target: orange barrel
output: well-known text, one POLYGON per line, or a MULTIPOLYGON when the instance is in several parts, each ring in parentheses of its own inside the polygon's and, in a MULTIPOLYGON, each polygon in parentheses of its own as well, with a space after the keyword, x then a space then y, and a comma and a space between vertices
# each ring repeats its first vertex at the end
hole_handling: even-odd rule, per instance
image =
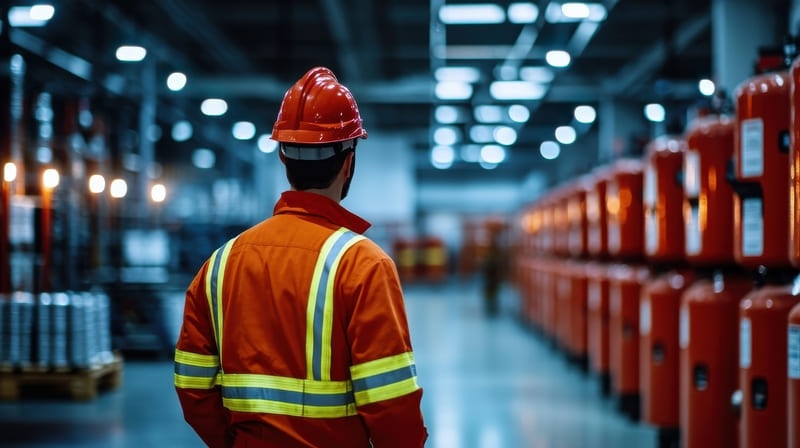
POLYGON ((752 268, 763 264, 773 269, 789 265, 789 208, 789 138, 791 80, 788 71, 756 76, 739 85, 735 91, 737 122, 734 158, 735 163, 734 198, 735 231, 734 236, 734 254, 738 264, 752 268))
POLYGON ((610 393, 609 357, 609 283, 608 268, 606 264, 595 262, 591 262, 586 265, 587 288, 588 326, 588 349, 590 369, 601 377, 601 391, 605 396, 610 393))
POLYGON ((614 163, 612 176, 607 184, 606 193, 606 204, 608 221, 607 234, 608 251, 610 256, 623 259, 640 259, 643 253, 644 237, 644 226, 642 194, 644 165, 640 160, 632 159, 621 159, 614 163))
POLYGON ((649 269, 644 266, 619 264, 613 266, 609 271, 610 282, 609 295, 610 326, 609 331, 609 359, 612 383, 612 390, 618 401, 619 410, 634 420, 639 420, 639 335, 640 299, 642 287, 647 283, 650 275, 649 269))
POLYGON ((742 392, 742 409, 739 446, 743 448, 784 447, 788 444, 787 436, 789 429, 787 413, 789 403, 788 396, 787 354, 788 348, 787 337, 789 313, 794 306, 800 302, 800 296, 790 285, 768 285, 752 291, 742 300, 739 310, 740 339, 739 372, 739 385, 742 392))
POLYGON ((575 181, 573 193, 568 197, 567 216, 569 231, 569 239, 568 244, 569 250, 569 254, 574 257, 585 257, 588 253, 588 222, 586 208, 587 191, 591 188, 588 177, 581 177, 575 181))
POLYGON ((740 300, 753 288, 753 282, 749 277, 738 274, 725 274, 718 272, 711 278, 699 280, 689 287, 683 295, 680 313, 680 415, 682 448, 715 448, 736 447, 738 438, 738 418, 731 404, 731 396, 738 388, 738 336, 738 317, 740 300))
POLYGON ((440 282, 444 281, 447 273, 447 253, 443 242, 440 238, 432 237, 425 237, 420 240, 419 245, 420 258, 419 269, 421 270, 420 277, 429 281, 440 282))
POLYGON ((729 162, 734 152, 735 119, 727 116, 708 116, 696 120, 689 128, 686 134, 688 148, 683 157, 684 187, 683 214, 685 225, 685 248, 687 261, 695 265, 718 265, 731 263, 733 259, 733 249, 731 245, 733 238, 733 199, 734 193, 730 183, 725 181, 729 162))
POLYGON ((662 437, 676 438, 679 425, 679 383, 679 319, 681 296, 694 280, 694 272, 687 270, 675 270, 653 277, 643 288, 640 305, 640 380, 642 415, 644 421, 659 428, 662 437))
POLYGON ((682 210, 683 202, 683 187, 679 180, 686 144, 679 136, 663 136, 650 141, 646 151, 643 196, 645 235, 645 254, 649 260, 659 262, 672 262, 684 260, 684 226, 682 210))
POLYGON ((571 332, 570 339, 571 355, 575 361, 584 371, 588 369, 587 323, 588 313, 588 282, 586 272, 586 263, 574 261, 569 263, 569 269, 571 280, 570 294, 571 292, 570 326, 571 332))
POLYGON ((594 257, 601 258, 608 256, 607 233, 607 209, 605 205, 606 201, 606 190, 607 184, 610 178, 610 167, 607 166, 598 168, 594 170, 591 178, 591 189, 587 191, 586 198, 586 209, 588 225, 587 243, 588 247, 588 254, 594 257))
POLYGON ((800 305, 796 305, 790 312, 788 323, 788 355, 787 359, 788 369, 789 406, 788 411, 788 428, 789 448, 800 448, 800 305))
POLYGON ((398 238, 394 240, 393 249, 399 276, 402 281, 413 281, 416 277, 417 261, 416 245, 414 239, 398 238))

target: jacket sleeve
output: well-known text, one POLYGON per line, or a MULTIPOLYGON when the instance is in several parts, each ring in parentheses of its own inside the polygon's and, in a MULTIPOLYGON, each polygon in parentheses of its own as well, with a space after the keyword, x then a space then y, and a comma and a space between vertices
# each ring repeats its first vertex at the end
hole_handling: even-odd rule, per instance
POLYGON ((351 376, 357 409, 367 426, 375 448, 407 448, 424 446, 427 435, 420 407, 422 390, 417 383, 416 367, 412 350, 402 293, 396 269, 391 259, 384 255, 361 269, 352 315, 347 328, 352 360, 351 376))
POLYGON ((205 286, 205 274, 208 267, 207 262, 191 283, 186 293, 183 322, 175 352, 175 373, 174 378, 176 390, 186 420, 204 442, 211 448, 223 448, 232 446, 233 440, 229 425, 229 413, 222 405, 222 398, 218 375, 221 369, 205 286))

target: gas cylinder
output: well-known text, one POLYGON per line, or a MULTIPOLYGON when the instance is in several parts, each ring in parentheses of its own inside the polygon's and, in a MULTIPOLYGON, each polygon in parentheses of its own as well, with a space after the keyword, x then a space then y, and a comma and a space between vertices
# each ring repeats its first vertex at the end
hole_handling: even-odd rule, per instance
POLYGON ((590 369, 600 377, 601 385, 601 392, 607 396, 610 392, 609 355, 609 283, 608 270, 606 264, 595 262, 591 262, 586 265, 587 288, 588 326, 588 348, 590 369))
POLYGON ((558 260, 554 266, 555 296, 556 305, 555 320, 556 327, 555 332, 557 346, 569 354, 571 350, 570 344, 571 326, 572 328, 571 315, 572 302, 571 285, 571 276, 567 260, 558 260))
POLYGON ((800 305, 796 305, 790 312, 788 323, 788 348, 787 352, 788 376, 788 395, 789 399, 788 416, 788 428, 789 448, 800 448, 800 305))
POLYGON ((588 316, 588 282, 586 274, 586 266, 584 262, 574 261, 569 264, 569 270, 571 278, 571 286, 570 290, 572 298, 570 315, 571 329, 570 341, 571 353, 574 360, 583 371, 588 370, 587 324, 588 316))
POLYGON ((740 305, 739 312, 740 337, 739 342, 739 385, 743 396, 740 429, 740 448, 781 447, 787 446, 787 436, 789 429, 787 410, 789 405, 787 383, 788 322, 791 309, 800 302, 800 287, 797 283, 793 285, 768 285, 754 290, 745 296, 740 305))
POLYGON ((735 150, 734 156, 735 168, 733 186, 736 193, 734 203, 734 216, 736 223, 734 238, 734 252, 737 263, 751 269, 763 264, 773 269, 789 265, 789 252, 786 247, 789 240, 789 168, 789 149, 790 97, 791 79, 788 72, 761 74, 744 82, 735 90, 737 122, 734 138, 735 150))
POLYGON ((613 166, 610 179, 607 183, 606 191, 607 227, 607 242, 609 255, 618 259, 640 259, 643 253, 644 237, 644 226, 642 198, 643 173, 644 165, 640 160, 632 159, 622 159, 615 162, 613 166))
POLYGON ((613 393, 616 397, 619 410, 634 420, 639 420, 639 320, 640 314, 639 305, 642 287, 648 280, 650 273, 647 267, 640 265, 617 264, 609 270, 610 283, 609 292, 609 359, 613 393))
POLYGON ((640 382, 642 414, 643 420, 659 428, 661 437, 676 438, 679 425, 679 407, 677 398, 679 394, 679 316, 682 295, 694 280, 695 276, 694 271, 684 269, 670 271, 653 278, 645 284, 642 292, 640 306, 640 382))
POLYGON ((606 201, 606 189, 610 176, 611 168, 607 166, 594 169, 592 176, 592 188, 587 192, 586 199, 586 209, 588 225, 587 243, 588 247, 588 253, 592 256, 598 258, 603 258, 608 255, 607 234, 607 209, 605 205, 606 201))
POLYGON ((585 176, 575 180, 572 194, 568 197, 567 215, 569 226, 569 254, 573 257, 583 257, 587 255, 588 251, 588 223, 586 209, 586 202, 587 192, 591 187, 590 178, 585 176))
POLYGON ((649 260, 660 263, 680 261, 684 259, 684 226, 682 210, 683 200, 683 186, 678 179, 683 163, 683 155, 686 149, 686 142, 677 136, 663 136, 655 139, 649 143, 646 150, 643 195, 645 235, 645 254, 649 260))
POLYGON ((689 287, 683 295, 680 313, 680 415, 682 448, 720 448, 736 446, 738 438, 738 419, 731 404, 731 397, 738 385, 737 365, 738 345, 738 316, 740 300, 753 288, 752 279, 740 273, 725 273, 718 271, 712 277, 699 280, 689 287))
POLYGON ((729 182, 725 181, 729 162, 734 152, 734 141, 735 119, 730 117, 714 115, 697 119, 689 128, 686 139, 688 148, 684 155, 683 166, 684 189, 683 214, 685 225, 685 242, 686 260, 696 266, 728 265, 733 262, 733 249, 731 245, 734 227, 733 200, 734 193, 729 182))
POLYGON ((800 267, 800 57, 792 63, 791 72, 792 85, 791 92, 792 96, 790 106, 790 161, 791 165, 790 172, 790 209, 791 213, 790 220, 790 255, 791 261, 795 266, 800 267))

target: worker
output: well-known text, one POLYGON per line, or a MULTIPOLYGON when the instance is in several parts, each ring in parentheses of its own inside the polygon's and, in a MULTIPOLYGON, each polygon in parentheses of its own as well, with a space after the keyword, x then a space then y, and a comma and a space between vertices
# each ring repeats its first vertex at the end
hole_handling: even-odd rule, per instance
POLYGON ((292 189, 283 193, 274 208, 274 215, 231 239, 212 254, 187 289, 183 323, 175 351, 175 386, 186 420, 209 447, 422 447, 427 437, 420 406, 422 391, 418 384, 401 288, 395 264, 377 245, 362 235, 371 224, 340 206, 353 177, 356 143, 367 137, 355 99, 328 68, 312 68, 286 92, 272 133, 292 189))

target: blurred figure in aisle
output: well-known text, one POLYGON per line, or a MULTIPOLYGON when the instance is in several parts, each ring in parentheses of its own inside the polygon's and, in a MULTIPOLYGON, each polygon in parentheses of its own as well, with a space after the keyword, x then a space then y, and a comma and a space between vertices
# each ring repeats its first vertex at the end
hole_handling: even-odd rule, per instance
POLYGON ((238 235, 217 250, 203 266, 187 290, 184 320, 175 355, 175 385, 187 421, 210 447, 423 447, 427 435, 420 408, 422 391, 418 384, 401 288, 394 263, 376 244, 361 235, 370 224, 340 206, 353 177, 357 139, 367 138, 354 97, 327 68, 319 67, 310 70, 286 92, 273 132, 292 190, 282 193, 272 217, 238 235))
POLYGON ((483 279, 483 286, 485 305, 485 311, 488 316, 496 316, 499 311, 499 300, 498 296, 504 273, 507 256, 502 239, 504 227, 503 223, 495 220, 489 220, 486 224, 488 236, 488 242, 485 253, 482 267, 483 279))

